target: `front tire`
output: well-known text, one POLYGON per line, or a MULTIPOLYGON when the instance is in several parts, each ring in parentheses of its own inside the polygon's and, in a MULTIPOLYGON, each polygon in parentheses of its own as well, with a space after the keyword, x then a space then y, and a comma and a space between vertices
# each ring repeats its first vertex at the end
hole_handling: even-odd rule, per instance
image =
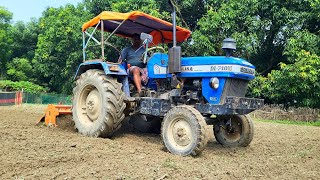
POLYGON ((251 142, 253 138, 254 134, 254 128, 253 123, 250 117, 246 115, 233 115, 229 116, 218 116, 218 121, 214 126, 214 134, 217 141, 218 142, 223 145, 229 147, 244 147, 248 146, 251 142))
POLYGON ((168 111, 163 120, 161 132, 162 139, 166 147, 171 153, 184 156, 189 155, 199 155, 205 147, 207 143, 206 130, 206 123, 203 117, 199 111, 190 106, 183 105, 181 106, 177 106, 168 111))
POLYGON ((123 112, 126 106, 124 102, 124 93, 121 88, 122 88, 122 84, 116 81, 118 80, 110 76, 105 75, 104 71, 96 69, 85 71, 76 82, 76 86, 73 90, 73 106, 72 110, 73 118, 76 127, 79 133, 89 136, 96 137, 110 137, 121 125, 121 123, 125 116, 123 112))

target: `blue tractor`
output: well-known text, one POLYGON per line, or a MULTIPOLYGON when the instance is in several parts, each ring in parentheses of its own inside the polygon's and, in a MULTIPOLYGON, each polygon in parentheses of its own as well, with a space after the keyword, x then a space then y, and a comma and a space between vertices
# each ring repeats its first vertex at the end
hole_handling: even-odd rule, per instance
POLYGON ((173 11, 173 24, 141 12, 135 11, 127 13, 121 13, 105 11, 83 25, 83 56, 84 62, 79 66, 75 76, 76 84, 73 90, 73 105, 72 112, 75 125, 79 133, 89 136, 100 137, 109 137, 120 128, 125 117, 130 117, 133 124, 142 131, 147 132, 151 129, 161 131, 161 135, 164 145, 171 153, 181 155, 198 155, 205 147, 209 138, 213 133, 218 143, 227 146, 248 146, 253 138, 254 131, 252 119, 245 115, 264 105, 262 99, 246 98, 245 96, 249 81, 254 79, 255 67, 246 60, 230 56, 235 47, 235 40, 228 38, 223 41, 223 48, 226 52, 226 56, 190 57, 181 57, 181 48, 175 44, 185 41, 191 34, 189 30, 176 26, 175 19, 175 11, 173 11), (135 89, 130 76, 127 72, 128 64, 119 60, 105 58, 104 54, 109 37, 115 35, 131 38, 135 34, 140 34, 146 50, 143 60, 148 70, 149 82, 145 85, 143 97, 134 97, 135 89), (101 46, 101 58, 92 60, 87 60, 89 41, 101 46), (158 44, 172 43, 172 47, 168 48, 168 53, 158 44), (99 39, 95 37, 98 33, 99 39))

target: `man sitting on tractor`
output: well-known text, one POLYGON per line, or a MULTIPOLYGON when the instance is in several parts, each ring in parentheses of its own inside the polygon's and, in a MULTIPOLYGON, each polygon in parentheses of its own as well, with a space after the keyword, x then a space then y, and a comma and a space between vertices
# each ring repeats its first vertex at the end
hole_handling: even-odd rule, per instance
POLYGON ((121 56, 122 60, 127 62, 128 66, 128 73, 133 76, 133 80, 139 94, 141 96, 142 90, 141 92, 142 86, 141 81, 146 84, 147 82, 147 72, 146 65, 142 62, 142 57, 146 49, 142 46, 142 42, 139 34, 134 34, 132 37, 132 45, 123 49, 121 53, 121 56))

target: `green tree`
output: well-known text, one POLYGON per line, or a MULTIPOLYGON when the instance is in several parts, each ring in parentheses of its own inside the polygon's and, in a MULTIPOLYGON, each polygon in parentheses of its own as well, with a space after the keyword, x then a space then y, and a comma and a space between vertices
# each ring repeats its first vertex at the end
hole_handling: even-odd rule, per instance
POLYGON ((71 93, 72 89, 73 78, 77 67, 82 61, 82 50, 81 46, 82 42, 82 37, 81 28, 83 23, 92 17, 92 15, 86 11, 83 4, 79 4, 76 8, 71 4, 64 7, 56 8, 49 8, 43 12, 43 17, 41 17, 39 23, 40 32, 38 39, 37 48, 35 52, 35 56, 32 62, 35 68, 35 72, 38 76, 37 83, 49 87, 51 91, 58 92, 71 93))
POLYGON ((311 53, 312 54, 320 55, 320 36, 317 35, 309 32, 306 30, 302 31, 299 31, 295 32, 293 36, 290 38, 289 38, 285 47, 284 52, 283 54, 287 56, 289 61, 289 62, 293 63, 299 60, 298 55, 301 50, 304 50, 311 53))
POLYGON ((12 13, 10 12, 5 8, 1 6, 0 7, 0 75, 3 76, 5 75, 6 65, 6 64, 10 58, 12 52, 11 47, 12 40, 8 34, 8 29, 11 27, 10 22, 12 18, 12 13))
POLYGON ((31 65, 29 60, 24 58, 14 58, 12 61, 7 64, 7 73, 8 79, 12 80, 13 81, 34 81, 30 78, 33 76, 33 70, 32 65, 31 65))
POLYGON ((265 98, 267 103, 280 103, 288 105, 304 106, 317 107, 318 102, 315 94, 318 90, 318 83, 319 79, 318 72, 319 64, 318 64, 320 52, 320 37, 306 30, 295 32, 293 36, 288 39, 285 47, 284 54, 288 60, 287 64, 282 62, 279 64, 280 70, 272 70, 270 74, 266 77, 259 76, 249 84, 249 95, 256 97, 260 97, 265 98))
POLYGON ((197 30, 192 34, 193 40, 192 45, 188 47, 188 55, 204 55, 223 54, 221 50, 221 43, 224 38, 231 36, 237 40, 238 49, 237 51, 238 55, 247 59, 251 62, 256 65, 258 71, 264 75, 268 74, 272 69, 278 69, 278 62, 288 62, 286 56, 282 56, 288 40, 291 37, 298 31, 302 31, 306 29, 310 32, 318 32, 319 27, 314 25, 314 21, 312 24, 310 18, 319 24, 319 18, 315 19, 315 12, 311 9, 312 3, 316 4, 314 9, 319 6, 319 1, 308 1, 292 0, 294 1, 263 0, 259 1, 255 0, 232 0, 226 1, 208 0, 206 6, 208 9, 206 14, 199 20, 197 30))
MULTIPOLYGON (((193 31, 197 28, 197 23, 207 11, 206 7, 207 5, 207 1, 203 0, 172 0, 172 1, 176 6, 177 16, 181 19, 179 20, 178 18, 178 23, 183 26, 188 28, 193 31)), ((160 11, 170 12, 170 14, 172 10, 169 5, 168 0, 161 0, 163 1, 158 1, 156 2, 160 4, 160 11)), ((171 18, 167 20, 171 21, 171 18)))
POLYGON ((9 36, 11 37, 13 42, 11 43, 12 55, 10 55, 14 58, 19 57, 17 58, 22 58, 33 59, 38 39, 38 36, 40 32, 39 24, 38 19, 31 19, 31 21, 26 23, 19 21, 9 28, 8 31, 9 36))
POLYGON ((268 78, 270 82, 270 87, 269 91, 270 97, 275 103, 280 103, 293 105, 298 106, 303 106, 315 108, 320 108, 320 57, 307 51, 302 50, 296 54, 297 59, 295 63, 291 64, 280 63, 281 70, 274 70, 269 74, 268 78))
POLYGON ((150 14, 154 16, 159 17, 163 11, 162 8, 160 12, 160 5, 162 1, 150 0, 111 0, 107 1, 93 0, 84 0, 84 3, 86 7, 92 14, 96 15, 100 14, 103 11, 109 11, 124 12, 137 11, 141 11, 150 14))
POLYGON ((96 0, 84 0, 84 5, 85 3, 86 8, 89 12, 90 13, 94 15, 95 16, 99 14, 103 11, 112 11, 111 6, 112 4, 117 2, 119 0, 110 0, 106 1, 96 0))

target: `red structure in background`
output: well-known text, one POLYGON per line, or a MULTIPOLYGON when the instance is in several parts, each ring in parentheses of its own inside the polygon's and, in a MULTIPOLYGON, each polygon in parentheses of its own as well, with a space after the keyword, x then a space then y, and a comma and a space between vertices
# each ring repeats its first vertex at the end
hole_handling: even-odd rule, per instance
POLYGON ((20 105, 22 104, 23 96, 23 92, 19 91, 17 92, 0 92, 0 106, 5 106, 16 105, 20 105))
POLYGON ((19 91, 17 92, 16 93, 15 100, 15 104, 18 105, 22 105, 23 93, 24 92, 19 91))

